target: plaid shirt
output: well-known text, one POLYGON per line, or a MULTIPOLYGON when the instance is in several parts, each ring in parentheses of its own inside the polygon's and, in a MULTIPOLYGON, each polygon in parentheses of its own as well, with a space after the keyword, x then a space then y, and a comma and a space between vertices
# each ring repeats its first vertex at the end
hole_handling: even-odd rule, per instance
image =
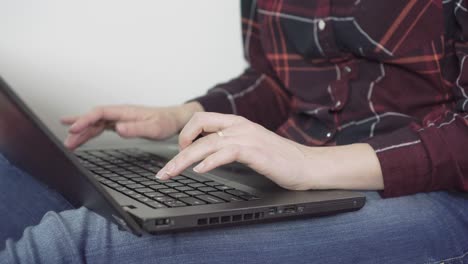
POLYGON ((369 143, 377 153, 383 173, 385 189, 382 194, 386 197, 438 190, 455 190, 468 191, 468 59, 468 0, 289 0, 246 0, 241 3, 244 52, 250 66, 240 77, 216 86, 205 95, 197 99, 207 111, 238 114, 259 123, 285 137, 310 146, 339 145, 361 142, 369 143))

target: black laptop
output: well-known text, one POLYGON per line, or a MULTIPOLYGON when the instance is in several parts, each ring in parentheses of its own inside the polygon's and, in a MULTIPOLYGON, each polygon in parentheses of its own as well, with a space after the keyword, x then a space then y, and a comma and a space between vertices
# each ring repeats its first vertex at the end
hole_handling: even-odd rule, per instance
POLYGON ((168 158, 140 149, 128 149, 124 148, 89 150, 81 150, 73 153, 64 148, 61 143, 45 126, 4 81, 0 79, 0 152, 15 165, 62 194, 75 207, 84 206, 103 216, 135 234, 166 232, 253 223, 260 223, 273 220, 324 215, 361 209, 365 203, 365 196, 358 192, 334 190, 326 191, 291 191, 280 188, 266 178, 242 166, 236 165, 226 166, 211 173, 198 174, 188 169, 180 175, 168 181, 161 181, 155 178, 155 173, 164 166, 168 158))

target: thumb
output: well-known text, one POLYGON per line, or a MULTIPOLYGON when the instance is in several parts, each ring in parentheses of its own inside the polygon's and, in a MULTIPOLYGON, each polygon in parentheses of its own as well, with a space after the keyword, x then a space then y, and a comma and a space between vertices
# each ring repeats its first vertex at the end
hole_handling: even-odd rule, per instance
POLYGON ((162 130, 155 122, 149 121, 136 121, 132 122, 118 122, 116 125, 116 131, 118 135, 124 138, 142 137, 147 138, 153 139, 157 139, 161 138, 162 130))

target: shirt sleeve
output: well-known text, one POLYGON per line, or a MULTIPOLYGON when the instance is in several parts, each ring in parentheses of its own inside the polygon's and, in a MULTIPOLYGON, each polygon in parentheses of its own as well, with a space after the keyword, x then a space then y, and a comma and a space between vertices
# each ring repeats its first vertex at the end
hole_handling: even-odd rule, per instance
POLYGON ((459 73, 453 88, 453 97, 455 101, 453 108, 441 113, 431 113, 423 120, 436 120, 422 126, 415 123, 389 134, 372 138, 367 141, 375 150, 381 165, 384 181, 384 190, 381 196, 390 197, 406 195, 422 192, 442 190, 468 191, 468 50, 468 14, 467 10, 468 0, 466 0, 455 7, 455 14, 460 30, 455 43, 456 53, 459 63, 459 73))
POLYGON ((249 66, 244 73, 228 82, 217 85, 211 89, 203 96, 193 99, 201 104, 207 112, 215 112, 240 115, 269 129, 274 130, 284 122, 289 117, 291 96, 276 78, 271 66, 265 56, 260 42, 259 25, 257 22, 257 9, 255 0, 241 0, 242 25, 244 54, 249 66))

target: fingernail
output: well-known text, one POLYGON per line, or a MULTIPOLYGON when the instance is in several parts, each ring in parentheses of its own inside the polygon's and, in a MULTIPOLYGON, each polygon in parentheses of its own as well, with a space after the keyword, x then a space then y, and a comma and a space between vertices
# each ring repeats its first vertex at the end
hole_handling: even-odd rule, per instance
POLYGON ((160 179, 164 179, 168 177, 166 176, 169 175, 169 177, 174 170, 175 168, 175 163, 171 161, 156 174, 156 178, 160 179))
POLYGON ((159 179, 163 179, 163 177, 164 177, 166 173, 165 174, 164 170, 161 170, 156 174, 156 178, 159 179))
POLYGON ((198 173, 203 169, 204 165, 205 167, 204 163, 202 163, 198 164, 195 168, 194 166, 193 170, 198 173))

